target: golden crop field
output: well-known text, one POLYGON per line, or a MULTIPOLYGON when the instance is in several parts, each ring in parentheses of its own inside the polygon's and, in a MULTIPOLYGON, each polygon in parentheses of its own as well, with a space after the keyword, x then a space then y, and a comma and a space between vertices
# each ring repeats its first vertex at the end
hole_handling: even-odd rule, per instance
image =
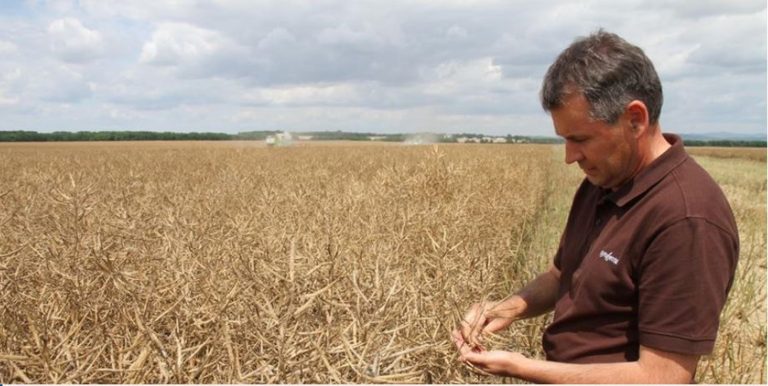
MULTIPOLYGON (((250 142, 142 142, 138 143, 90 143, 0 144, 0 383, 502 383, 514 380, 477 375, 459 363, 448 334, 468 306, 486 296, 499 299, 513 292, 547 266, 555 250, 573 194, 583 175, 576 167, 566 167, 560 145, 455 145, 411 146, 337 143, 271 149, 250 142)), ((715 353, 700 361, 697 382, 766 383, 766 158, 720 157, 707 153, 695 157, 722 185, 736 213, 742 244, 738 275, 723 316, 715 353)), ((502 347, 541 358, 540 338, 547 316, 516 323, 495 342, 502 347)))

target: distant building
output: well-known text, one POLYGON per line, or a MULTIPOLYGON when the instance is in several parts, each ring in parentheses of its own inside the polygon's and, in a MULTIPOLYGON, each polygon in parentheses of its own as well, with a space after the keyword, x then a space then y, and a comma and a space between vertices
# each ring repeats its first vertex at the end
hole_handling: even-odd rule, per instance
POLYGON ((498 137, 493 139, 493 143, 507 143, 507 142, 506 138, 500 137, 498 137))
POLYGON ((368 136, 368 139, 371 141, 380 141, 386 139, 386 137, 384 136, 368 136))
POLYGON ((313 136, 309 135, 301 135, 296 138, 301 141, 308 141, 313 139, 313 136))

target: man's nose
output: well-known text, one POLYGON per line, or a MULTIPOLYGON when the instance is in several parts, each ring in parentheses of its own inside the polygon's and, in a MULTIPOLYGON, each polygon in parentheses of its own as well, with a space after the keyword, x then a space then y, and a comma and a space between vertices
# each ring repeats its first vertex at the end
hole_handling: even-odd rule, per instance
POLYGON ((565 160, 566 164, 570 164, 579 161, 583 159, 583 155, 578 147, 578 145, 572 142, 566 140, 565 147, 565 160))

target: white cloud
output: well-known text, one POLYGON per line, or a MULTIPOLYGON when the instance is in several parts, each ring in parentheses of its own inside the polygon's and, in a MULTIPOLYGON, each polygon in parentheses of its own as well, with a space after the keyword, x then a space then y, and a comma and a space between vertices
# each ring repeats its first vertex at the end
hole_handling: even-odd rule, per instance
POLYGON ((18 96, 12 96, 8 89, 20 78, 22 73, 20 68, 15 69, 5 73, 0 76, 0 107, 14 106, 18 104, 20 100, 18 96))
POLYGON ((67 17, 69 18, 58 19, 50 23, 47 30, 50 38, 50 47, 55 54, 64 61, 76 63, 86 62, 97 58, 102 54, 104 41, 101 34, 97 31, 86 28, 78 19, 67 17))
POLYGON ((91 86, 82 74, 63 67, 53 68, 46 72, 34 74, 37 78, 32 85, 36 95, 41 99, 45 101, 69 104, 78 102, 91 96, 91 86))
POLYGON ((698 0, 694 2, 688 1, 648 0, 644 3, 652 8, 669 9, 678 17, 684 19, 698 19, 710 17, 717 17, 724 14, 737 15, 747 13, 757 13, 765 10, 767 4, 762 0, 744 0, 734 1, 712 0, 698 0))
POLYGON ((452 61, 441 63, 435 67, 422 72, 422 77, 430 83, 427 83, 426 92, 440 94, 447 96, 469 92, 473 89, 477 91, 484 91, 483 89, 489 85, 496 84, 502 79, 502 71, 501 67, 495 64, 491 58, 482 58, 466 62, 452 61))
POLYGON ((748 14, 713 16, 688 31, 688 41, 706 36, 691 55, 691 62, 698 64, 717 65, 726 69, 741 70, 755 70, 759 72, 765 72, 766 51, 766 16, 764 12, 748 14), (709 31, 717 31, 715 34, 709 31))
POLYGON ((285 29, 280 27, 279 27, 272 30, 263 38, 258 42, 257 47, 262 50, 271 50, 280 49, 285 47, 296 43, 296 39, 295 36, 285 29))
POLYGON ((217 31, 198 27, 187 23, 167 22, 157 26, 149 40, 143 44, 139 58, 139 63, 154 66, 163 66, 172 69, 169 75, 174 80, 206 78, 211 79, 222 78, 242 78, 251 65, 258 58, 253 58, 248 49, 222 33, 217 31))
POLYGON ((375 24, 371 22, 365 22, 355 27, 352 27, 346 23, 331 27, 322 29, 318 34, 316 39, 320 44, 333 45, 398 45, 402 43, 402 33, 396 23, 388 23, 380 22, 375 24))
POLYGON ((184 23, 163 23, 155 30, 150 41, 145 43, 141 52, 140 59, 141 63, 160 65, 181 65, 188 62, 194 62, 215 56, 226 43, 226 39, 217 32, 200 28, 184 23))
POLYGON ((0 55, 10 55, 16 53, 18 50, 17 46, 13 42, 5 41, 0 40, 0 55))
POLYGON ((114 75, 109 83, 104 82, 93 85, 92 89, 93 95, 98 95, 100 100, 116 109, 124 109, 138 111, 170 112, 182 106, 195 105, 219 105, 236 102, 240 95, 241 89, 231 81, 220 79, 177 79, 169 81, 173 76, 154 67, 142 67, 114 75))
POLYGON ((452 25, 446 32, 446 36, 449 38, 458 39, 462 39, 467 37, 468 33, 465 29, 461 27, 456 25, 452 25))
POLYGON ((764 1, 705 0, 694 2, 658 0, 612 2, 607 0, 559 1, 489 0, 354 2, 342 0, 302 1, 207 0, 203 1, 37 0, 0 15, 0 102, 7 120, 38 129, 59 127, 58 122, 46 116, 88 124, 90 128, 133 127, 151 130, 207 130, 222 131, 289 126, 296 131, 303 124, 311 128, 400 131, 433 128, 511 131, 552 135, 550 121, 538 105, 538 92, 543 74, 556 55, 576 38, 603 27, 642 47, 660 71, 666 95, 662 120, 672 126, 709 127, 716 124, 751 131, 765 131, 766 11, 764 1), (27 108, 25 115, 7 113, 27 108))
POLYGON ((183 20, 189 17, 192 12, 197 8, 201 6, 204 2, 171 0, 134 1, 114 0, 78 0, 79 5, 85 12, 98 18, 118 18, 123 17, 151 22, 165 20, 183 20))
POLYGON ((280 87, 265 89, 260 92, 262 99, 272 104, 281 105, 315 105, 346 104, 353 103, 359 96, 355 87, 348 84, 339 84, 337 85, 313 86, 296 86, 280 87))
POLYGON ((0 107, 11 106, 16 105, 19 101, 19 99, 17 98, 6 96, 3 90, 1 88, 0 90, 0 107))

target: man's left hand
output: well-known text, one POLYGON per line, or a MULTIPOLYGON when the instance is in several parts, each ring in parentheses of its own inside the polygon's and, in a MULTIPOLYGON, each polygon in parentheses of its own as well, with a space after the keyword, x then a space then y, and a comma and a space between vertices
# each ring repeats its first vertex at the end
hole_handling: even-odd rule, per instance
POLYGON ((507 377, 511 376, 515 376, 515 369, 518 368, 520 362, 526 360, 526 357, 518 353, 499 350, 486 350, 481 347, 473 348, 465 342, 460 332, 454 331, 452 335, 453 340, 459 352, 459 360, 469 364, 482 371, 490 374, 507 377))

